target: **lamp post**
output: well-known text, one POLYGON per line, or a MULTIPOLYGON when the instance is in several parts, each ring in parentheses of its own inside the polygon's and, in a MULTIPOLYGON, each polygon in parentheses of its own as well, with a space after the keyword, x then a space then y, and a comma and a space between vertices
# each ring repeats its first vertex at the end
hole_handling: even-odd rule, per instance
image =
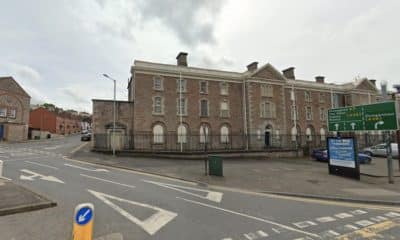
POLYGON ((114 140, 115 142, 115 137, 116 119, 116 80, 112 78, 106 74, 103 74, 103 76, 113 81, 114 85, 114 89, 113 106, 113 124, 112 135, 112 139, 111 143, 112 147, 113 156, 115 156, 115 145, 114 140))

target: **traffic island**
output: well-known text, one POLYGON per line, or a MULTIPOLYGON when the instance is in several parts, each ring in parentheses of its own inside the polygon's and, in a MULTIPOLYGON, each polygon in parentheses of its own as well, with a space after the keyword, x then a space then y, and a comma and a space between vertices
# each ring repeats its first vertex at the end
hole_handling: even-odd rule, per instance
POLYGON ((10 181, 5 181, 0 179, 0 216, 8 215, 13 214, 31 211, 52 207, 57 206, 56 202, 54 202, 24 187, 15 184, 10 181))

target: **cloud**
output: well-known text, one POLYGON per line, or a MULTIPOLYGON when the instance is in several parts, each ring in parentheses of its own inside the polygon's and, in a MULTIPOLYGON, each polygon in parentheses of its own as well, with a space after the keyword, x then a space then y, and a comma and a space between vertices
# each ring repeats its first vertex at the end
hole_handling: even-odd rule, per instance
POLYGON ((69 87, 61 88, 60 91, 64 96, 68 97, 69 100, 75 103, 80 104, 86 104, 90 101, 88 98, 86 89, 84 89, 78 86, 71 86, 69 87))
POLYGON ((116 34, 129 40, 133 40, 135 27, 141 25, 142 30, 152 26, 151 23, 158 21, 165 27, 171 30, 181 42, 189 46, 196 46, 202 44, 213 44, 217 41, 214 34, 214 30, 215 22, 224 4, 225 0, 206 0, 202 1, 192 0, 187 0, 183 1, 177 0, 142 0, 135 3, 125 0, 96 0, 98 9, 100 10, 100 18, 95 19, 95 27, 99 31, 109 32, 111 34, 116 34))
POLYGON ((36 87, 43 80, 41 75, 38 71, 31 67, 26 65, 8 62, 0 62, 0 76, 12 76, 24 89, 31 97, 31 103, 38 103, 45 102, 49 100, 45 95, 43 91, 36 87))

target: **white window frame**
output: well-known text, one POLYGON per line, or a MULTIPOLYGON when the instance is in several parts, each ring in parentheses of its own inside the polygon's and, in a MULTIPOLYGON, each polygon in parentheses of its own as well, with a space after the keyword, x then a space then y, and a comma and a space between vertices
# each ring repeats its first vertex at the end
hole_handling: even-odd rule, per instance
POLYGON ((209 117, 209 103, 208 99, 200 99, 199 104, 199 116, 202 117, 209 117), (206 103, 206 115, 201 114, 203 113, 202 108, 202 102, 205 101, 206 101, 207 105, 206 103))
POLYGON ((228 144, 229 142, 230 132, 230 128, 226 125, 222 125, 220 129, 220 142, 224 144, 228 144), (225 130, 226 128, 226 132, 225 130))
POLYGON ((229 83, 227 82, 221 82, 220 85, 220 95, 224 95, 225 96, 229 95, 229 83))
POLYGON ((305 91, 304 94, 305 98, 305 102, 312 102, 312 98, 311 93, 310 91, 305 91))
POLYGON ((313 114, 312 107, 310 106, 306 106, 305 109, 306 120, 310 121, 313 120, 313 114), (311 111, 308 111, 309 110, 311 111))
POLYGON ((16 109, 9 109, 7 113, 8 116, 7 117, 14 119, 16 118, 16 109))
POLYGON ((203 80, 199 82, 199 92, 202 94, 208 94, 208 81, 203 80), (205 83, 205 91, 202 91, 202 84, 205 83))
POLYGON ((325 103, 325 93, 319 93, 319 103, 325 103))
POLYGON ((153 103, 152 114, 157 115, 163 115, 164 113, 164 98, 161 96, 153 96, 153 103), (161 112, 156 112, 155 110, 157 106, 156 105, 156 98, 160 98, 161 100, 160 106, 161 110, 161 112))
POLYGON ((225 118, 229 118, 230 116, 230 110, 229 101, 225 100, 224 100, 220 102, 220 117, 225 118), (222 109, 222 104, 224 104, 225 103, 227 107, 227 109, 222 109))
POLYGON ((180 92, 185 93, 187 90, 187 83, 186 79, 182 79, 184 78, 180 79, 177 79, 176 84, 177 82, 177 92, 180 92), (182 87, 181 85, 182 83, 182 87))
POLYGON ((319 110, 320 115, 320 119, 321 121, 325 121, 327 117, 327 115, 324 107, 320 107, 319 110))
POLYGON ((261 96, 264 97, 273 97, 273 86, 270 84, 263 83, 260 88, 261 90, 261 96))
POLYGON ((276 116, 276 107, 274 103, 269 101, 264 101, 260 103, 260 117, 263 118, 275 118, 276 116), (269 108, 267 108, 267 105, 269 105, 269 108))
POLYGON ((158 124, 154 125, 152 130, 153 136, 153 143, 156 144, 163 144, 164 142, 164 128, 161 124, 158 124), (161 130, 160 133, 156 133, 156 130, 161 130))
POLYGON ((0 109, 0 117, 7 117, 7 108, 3 107, 1 108, 0 109))
POLYGON ((153 78, 153 90, 159 91, 163 91, 164 89, 163 84, 164 80, 163 82, 163 77, 159 76, 159 75, 155 76, 153 78), (158 88, 156 82, 159 81, 160 81, 160 84, 158 88))
POLYGON ((177 113, 178 116, 187 116, 187 109, 188 103, 188 99, 184 97, 180 98, 178 97, 176 101, 177 113), (181 111, 182 107, 180 106, 182 106, 180 102, 181 102, 180 99, 183 99, 184 100, 183 113, 181 111))

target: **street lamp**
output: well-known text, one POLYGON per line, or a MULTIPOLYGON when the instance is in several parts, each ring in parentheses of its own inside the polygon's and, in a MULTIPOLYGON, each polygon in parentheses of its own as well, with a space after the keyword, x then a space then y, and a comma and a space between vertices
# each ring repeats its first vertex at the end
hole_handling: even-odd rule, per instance
POLYGON ((115 137, 116 119, 116 80, 112 78, 106 74, 103 74, 104 77, 109 79, 113 81, 114 85, 114 89, 113 106, 113 124, 112 137, 112 141, 111 141, 113 156, 115 156, 115 145, 114 140, 115 142, 115 137))

